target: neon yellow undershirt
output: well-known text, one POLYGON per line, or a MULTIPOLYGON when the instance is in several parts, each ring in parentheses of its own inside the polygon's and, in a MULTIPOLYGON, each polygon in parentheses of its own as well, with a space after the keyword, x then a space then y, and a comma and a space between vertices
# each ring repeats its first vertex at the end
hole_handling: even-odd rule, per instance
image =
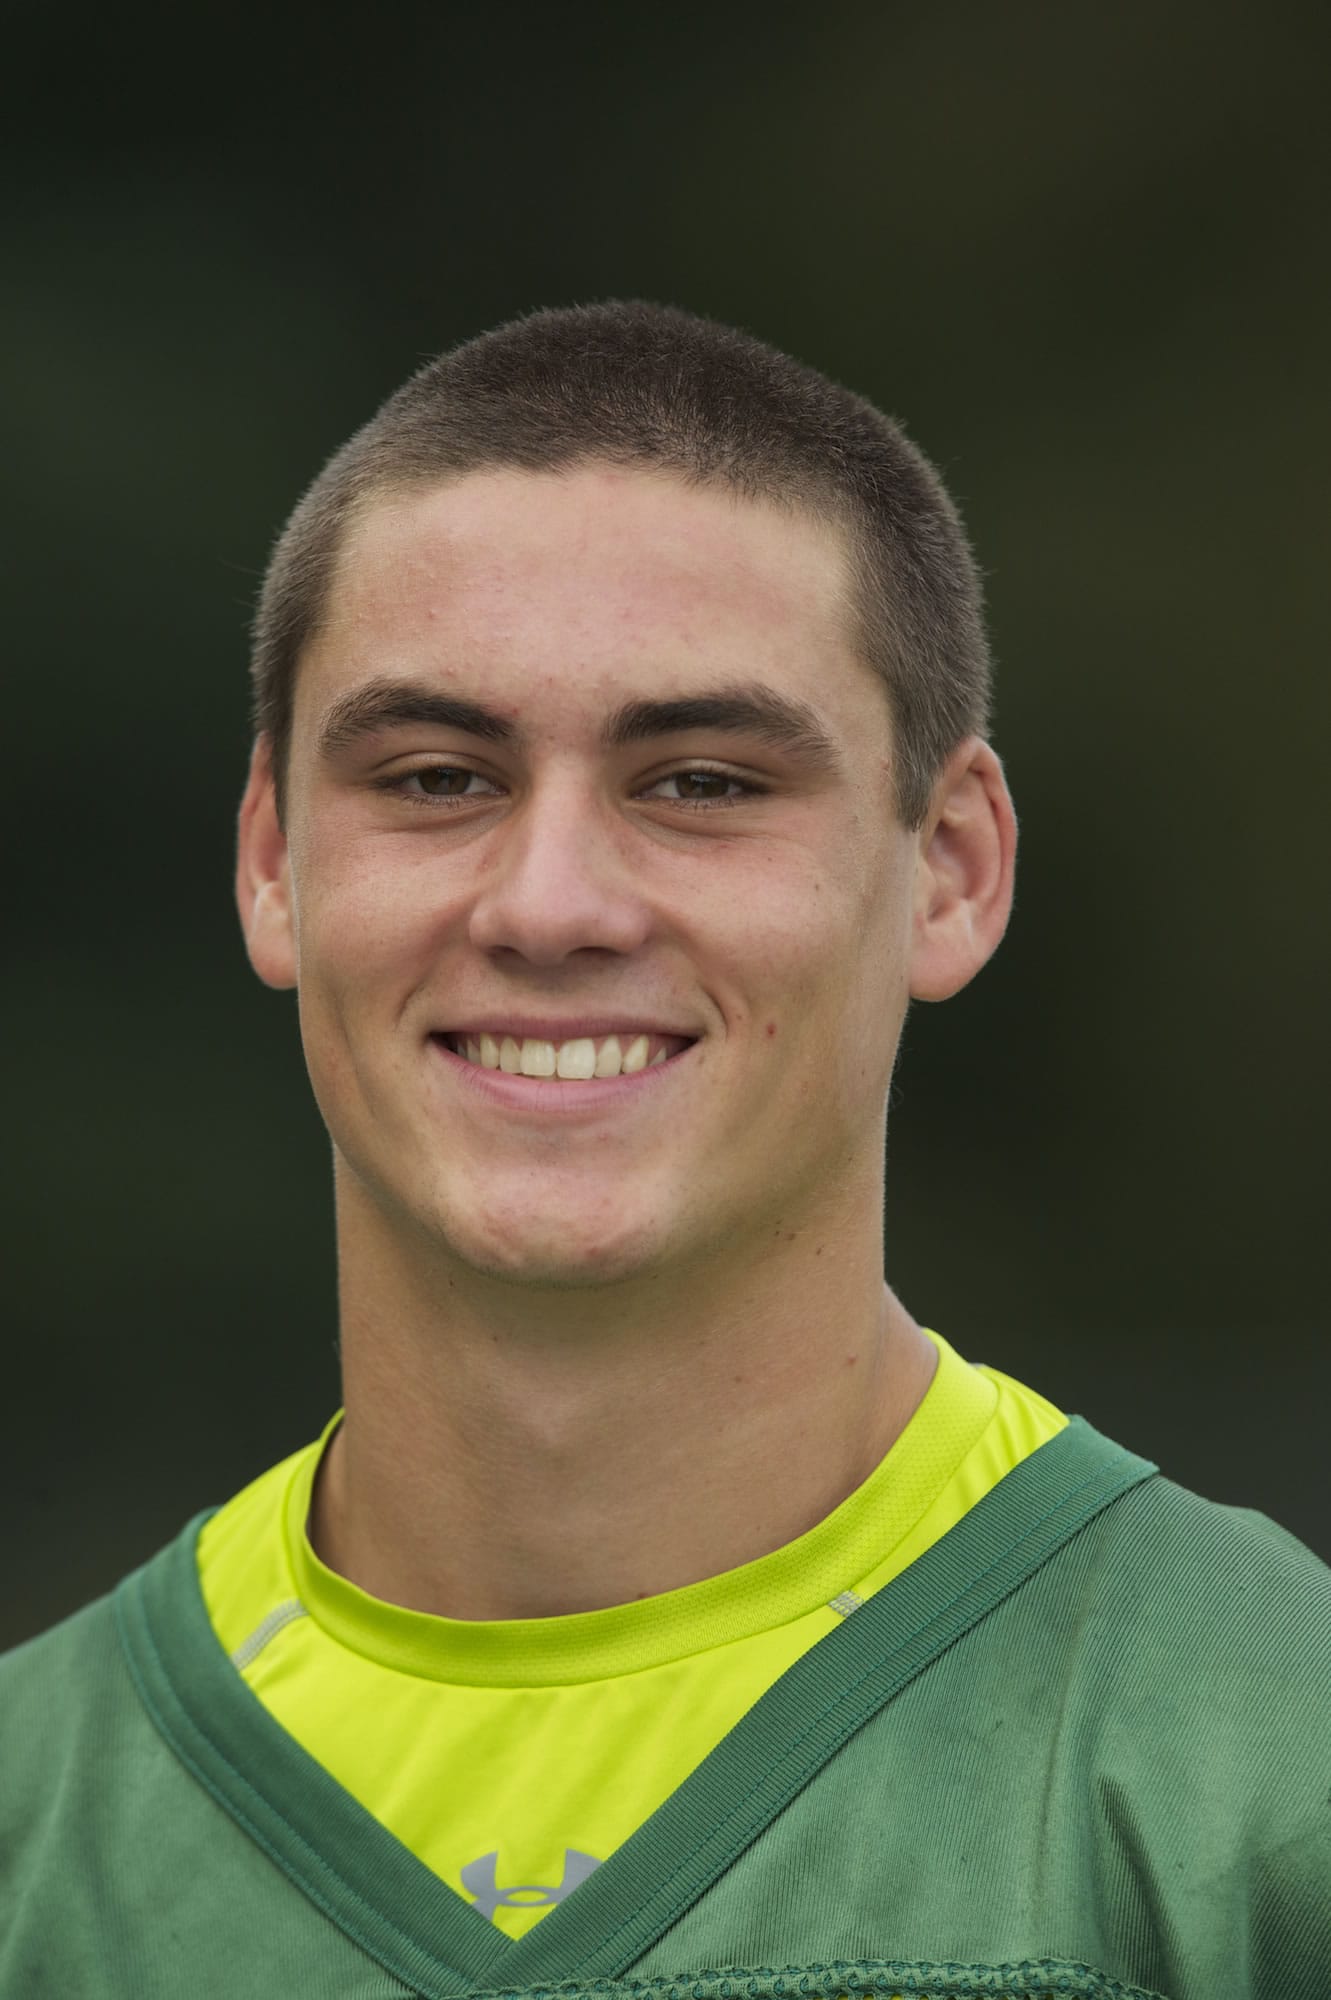
POLYGON ((759 1560, 677 1591, 595 1612, 532 1620, 461 1621, 415 1613, 373 1598, 321 1563, 305 1533, 314 1473, 337 1416, 320 1439, 262 1475, 205 1524, 198 1555, 202 1591, 217 1635, 260 1700, 300 1744, 429 1867, 513 1938, 524 1934, 579 1877, 625 1842, 792 1663, 943 1535, 1014 1466, 1067 1424, 1053 1404, 993 1369, 970 1366, 933 1333, 939 1368, 915 1415, 872 1475, 813 1530, 759 1560))

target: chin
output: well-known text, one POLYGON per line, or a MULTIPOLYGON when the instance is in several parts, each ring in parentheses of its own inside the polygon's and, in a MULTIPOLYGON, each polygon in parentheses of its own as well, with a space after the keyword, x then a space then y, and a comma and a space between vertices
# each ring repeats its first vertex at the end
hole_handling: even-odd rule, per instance
POLYGON ((452 1254, 480 1276, 517 1286, 543 1290, 591 1290, 629 1282, 654 1264, 653 1258, 634 1254, 621 1246, 595 1247, 579 1255, 570 1254, 566 1248, 536 1243, 503 1247, 502 1251, 492 1244, 474 1246, 451 1239, 449 1244, 452 1254))
POLYGON ((339 1229, 367 1228, 366 1243, 392 1263, 394 1237, 403 1252, 441 1258, 479 1276, 518 1286, 571 1290, 624 1283, 657 1270, 672 1257, 673 1240, 681 1231, 668 1225, 672 1215, 687 1239, 692 1237, 686 1202, 681 1215, 678 1187, 655 1173, 607 1184, 606 1174, 578 1179, 537 1171, 483 1172, 456 1162, 442 1174, 435 1162, 417 1177, 404 1173, 402 1159, 370 1158, 362 1165, 342 1147, 335 1148, 339 1229))
POLYGON ((619 1216, 599 1230, 582 1219, 579 1226, 562 1226, 546 1209, 538 1215, 509 1215, 500 1227, 489 1216, 482 1222, 454 1215, 437 1217, 434 1226, 454 1257, 480 1275, 513 1284, 552 1289, 580 1289, 622 1283, 658 1266, 666 1250, 661 1231, 647 1222, 635 1228, 619 1216))

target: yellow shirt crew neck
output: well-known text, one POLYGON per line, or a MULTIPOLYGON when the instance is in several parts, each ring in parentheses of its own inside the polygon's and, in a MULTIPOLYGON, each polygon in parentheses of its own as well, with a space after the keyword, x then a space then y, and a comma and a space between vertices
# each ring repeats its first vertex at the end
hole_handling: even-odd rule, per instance
POLYGON ((314 1759, 434 1872, 509 1936, 518 1938, 636 1831, 789 1666, 958 1523, 1012 1468, 1067 1425, 1064 1413, 996 1369, 969 1365, 932 1331, 939 1367, 917 1411, 871 1476, 807 1534, 753 1562, 690 1586, 605 1610, 541 1619, 467 1622, 410 1611, 372 1597, 321 1563, 305 1532, 314 1477, 338 1413, 320 1438, 255 1480, 206 1523, 198 1541, 199 1580, 214 1632, 255 1695, 314 1759))

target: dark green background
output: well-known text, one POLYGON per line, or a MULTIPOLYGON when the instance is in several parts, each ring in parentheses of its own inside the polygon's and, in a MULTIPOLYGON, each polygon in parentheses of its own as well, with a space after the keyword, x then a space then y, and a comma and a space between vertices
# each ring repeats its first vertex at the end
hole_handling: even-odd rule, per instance
POLYGON ((1326 1479, 1327 563, 1331 308, 1327 250, 1329 10, 1275 5, 834 4, 815 10, 511 6, 409 13, 198 6, 148 25, 126 12, 11 11, 4 355, 6 540, 18 592, 8 620, 12 1122, 5 1637, 20 1637, 78 1603, 324 1421, 337 1396, 329 1154, 301 1067, 293 997, 265 990, 247 969, 231 898, 234 816, 247 754, 245 624, 272 535, 319 462, 427 354, 528 307, 620 294, 656 296, 742 324, 881 401, 945 469, 985 563, 1001 679, 997 733, 1023 821, 1017 916, 1001 955, 963 997, 911 1017, 891 1120, 888 1267, 908 1303, 972 1358, 1007 1367, 1208 1495, 1261 1508, 1331 1555, 1326 1479))

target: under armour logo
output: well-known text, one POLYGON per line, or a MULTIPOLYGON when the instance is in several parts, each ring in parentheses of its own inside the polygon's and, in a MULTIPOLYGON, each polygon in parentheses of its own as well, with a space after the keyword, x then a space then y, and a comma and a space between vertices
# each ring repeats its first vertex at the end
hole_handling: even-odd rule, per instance
POLYGON ((496 1911, 502 1907, 534 1909, 559 1904, 598 1867, 598 1858, 577 1850, 566 1849, 562 1881, 554 1886, 528 1884, 514 1885, 502 1890, 497 1886, 498 1851, 482 1857, 461 1868, 461 1882, 474 1900, 474 1907, 487 1919, 493 1921, 496 1911))

